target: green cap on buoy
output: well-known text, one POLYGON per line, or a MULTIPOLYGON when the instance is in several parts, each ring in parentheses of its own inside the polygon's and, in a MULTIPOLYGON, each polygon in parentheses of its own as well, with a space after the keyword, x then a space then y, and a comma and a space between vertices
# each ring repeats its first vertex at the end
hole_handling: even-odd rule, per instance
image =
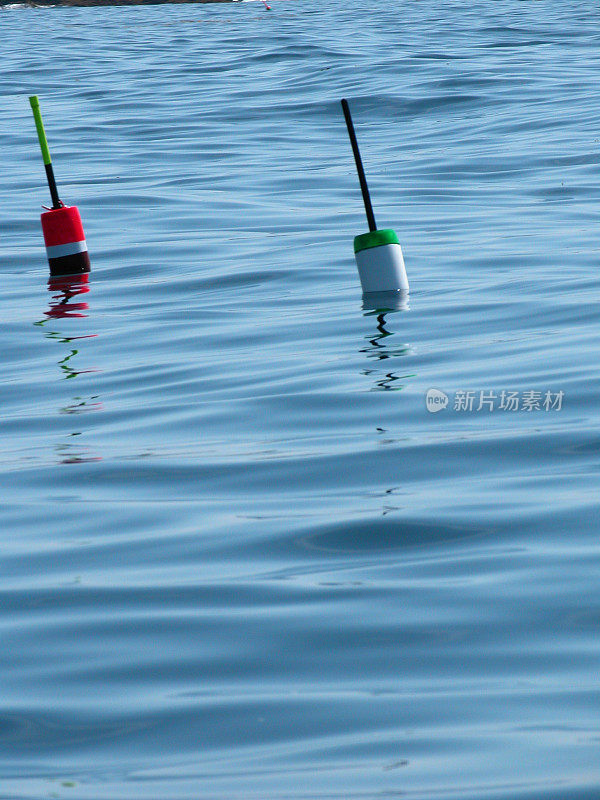
POLYGON ((390 229, 382 229, 380 230, 370 231, 366 233, 359 235, 354 238, 354 252, 357 253, 364 250, 387 244, 399 244, 399 240, 394 230, 390 229))

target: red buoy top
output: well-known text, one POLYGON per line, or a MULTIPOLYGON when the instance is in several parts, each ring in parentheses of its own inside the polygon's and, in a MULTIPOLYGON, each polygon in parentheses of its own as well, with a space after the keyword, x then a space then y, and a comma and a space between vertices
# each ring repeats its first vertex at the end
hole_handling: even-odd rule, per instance
POLYGON ((46 212, 41 215, 43 234, 46 247, 53 247, 78 242, 85 242, 85 237, 79 212, 77 207, 64 206, 57 209, 53 209, 46 212))

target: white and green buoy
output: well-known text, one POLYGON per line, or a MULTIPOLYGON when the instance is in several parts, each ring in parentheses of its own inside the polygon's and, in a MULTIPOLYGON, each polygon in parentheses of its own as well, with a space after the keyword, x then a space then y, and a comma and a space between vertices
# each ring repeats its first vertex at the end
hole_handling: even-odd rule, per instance
POLYGON ((369 232, 356 236, 354 240, 354 251, 363 293, 399 292, 408 296, 409 286, 401 247, 395 231, 388 229, 377 229, 374 215, 356 136, 347 100, 342 98, 341 103, 352 147, 369 227, 369 232))

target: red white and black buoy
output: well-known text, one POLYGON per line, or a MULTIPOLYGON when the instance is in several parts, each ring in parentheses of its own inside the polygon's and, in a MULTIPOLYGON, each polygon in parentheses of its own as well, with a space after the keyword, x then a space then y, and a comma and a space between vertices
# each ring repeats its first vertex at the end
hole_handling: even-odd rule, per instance
POLYGON ((29 98, 34 117, 52 200, 52 208, 45 211, 41 216, 42 229, 49 263, 51 276, 75 275, 90 272, 90 261, 80 215, 76 206, 66 206, 59 198, 50 155, 42 120, 38 97, 33 96, 29 98))

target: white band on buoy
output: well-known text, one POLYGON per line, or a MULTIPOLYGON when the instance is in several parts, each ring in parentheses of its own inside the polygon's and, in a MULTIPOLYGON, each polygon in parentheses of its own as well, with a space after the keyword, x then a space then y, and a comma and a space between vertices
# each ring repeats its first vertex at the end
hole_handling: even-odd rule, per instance
POLYGON ((87 245, 85 240, 82 241, 74 242, 61 245, 47 246, 46 249, 48 259, 58 258, 84 252, 87 252, 87 245))

